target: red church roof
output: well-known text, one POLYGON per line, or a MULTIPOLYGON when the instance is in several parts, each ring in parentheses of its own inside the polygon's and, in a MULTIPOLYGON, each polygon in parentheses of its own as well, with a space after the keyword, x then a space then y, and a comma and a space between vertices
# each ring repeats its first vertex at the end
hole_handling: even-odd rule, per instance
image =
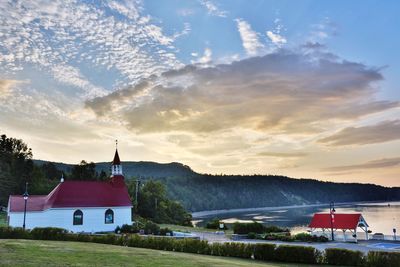
MULTIPOLYGON (((357 228, 360 221, 363 220, 362 216, 360 213, 350 214, 345 214, 335 213, 334 216, 332 224, 334 229, 355 229, 357 228)), ((313 217, 310 224, 309 225, 310 228, 331 228, 331 214, 327 213, 316 213, 313 217)))
MULTIPOLYGON (((96 181, 66 181, 59 184, 46 196, 29 196, 27 203, 27 211, 41 211, 51 208, 93 207, 107 207, 132 206, 132 205, 127 188, 123 182, 123 176, 114 176, 111 181, 104 182, 96 181)), ((18 195, 10 196, 9 204, 10 212, 22 212, 24 209, 24 201, 22 196, 18 195)))

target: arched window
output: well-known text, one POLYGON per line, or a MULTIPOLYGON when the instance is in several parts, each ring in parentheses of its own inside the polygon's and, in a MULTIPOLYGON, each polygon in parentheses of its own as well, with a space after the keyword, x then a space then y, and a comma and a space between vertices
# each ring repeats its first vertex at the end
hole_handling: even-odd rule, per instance
POLYGON ((111 209, 107 209, 109 210, 106 210, 105 215, 105 224, 113 224, 114 222, 114 213, 111 209))
POLYGON ((76 210, 73 215, 73 225, 82 225, 83 223, 83 212, 80 210, 76 210))

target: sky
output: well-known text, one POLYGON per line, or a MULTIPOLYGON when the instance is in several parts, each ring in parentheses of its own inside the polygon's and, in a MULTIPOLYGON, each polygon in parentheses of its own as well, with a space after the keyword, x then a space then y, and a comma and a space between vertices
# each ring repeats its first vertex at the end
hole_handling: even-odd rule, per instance
POLYGON ((76 1, 0 1, 0 132, 25 141, 33 150, 34 158, 69 163, 111 161, 117 138, 122 161, 180 162, 201 173, 224 174, 278 174, 298 178, 313 178, 327 181, 373 183, 389 186, 400 186, 400 37, 398 33, 400 5, 398 1, 374 1, 370 0, 338 1, 184 0, 76 1))

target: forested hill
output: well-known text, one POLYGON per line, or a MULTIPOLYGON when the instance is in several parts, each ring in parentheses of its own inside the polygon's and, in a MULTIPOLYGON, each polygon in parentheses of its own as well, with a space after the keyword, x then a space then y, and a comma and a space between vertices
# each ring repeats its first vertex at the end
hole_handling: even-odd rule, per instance
MULTIPOLYGON (((123 162, 123 171, 127 179, 139 179, 144 182, 150 179, 155 179, 161 181, 167 186, 168 194, 173 198, 182 202, 187 209, 194 211, 221 209, 244 208, 272 206, 311 204, 317 203, 363 201, 373 201, 400 200, 400 188, 390 188, 369 184, 354 184, 325 182, 309 179, 295 179, 282 176, 260 175, 245 176, 231 175, 215 175, 199 174, 190 169, 190 167, 177 163, 162 164, 153 162, 123 162)), ((96 172, 104 171, 109 173, 110 163, 102 162, 96 164, 96 172)), ((54 163, 58 169, 69 172, 73 165, 54 163)), ((44 161, 34 160, 35 164, 42 165, 44 161)))
MULTIPOLYGON (((199 175, 190 168, 190 167, 177 162, 169 163, 160 163, 144 161, 135 162, 130 161, 126 162, 122 162, 124 176, 129 179, 133 177, 138 178, 156 178, 154 179, 165 177, 189 177, 199 175)), ((99 162, 95 163, 96 167, 96 172, 100 173, 101 171, 105 171, 106 173, 110 173, 111 162, 99 162)), ((62 163, 52 162, 58 169, 66 173, 70 173, 74 165, 62 163)), ((34 163, 40 166, 49 161, 33 160, 34 163)))

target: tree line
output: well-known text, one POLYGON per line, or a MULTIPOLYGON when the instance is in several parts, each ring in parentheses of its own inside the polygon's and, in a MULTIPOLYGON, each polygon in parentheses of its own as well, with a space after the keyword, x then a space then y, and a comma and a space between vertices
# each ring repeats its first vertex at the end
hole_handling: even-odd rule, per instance
POLYGON ((20 139, 12 138, 2 134, 0 138, 0 206, 6 206, 8 201, 9 195, 22 194, 25 190, 25 185, 28 181, 29 189, 29 193, 39 195, 48 194, 59 182, 62 177, 73 180, 106 180, 108 177, 104 171, 96 172, 94 163, 90 162, 82 161, 78 164, 73 166, 69 172, 64 172, 60 170, 53 163, 49 162, 39 165, 33 163, 32 156, 33 156, 32 149, 20 139))

